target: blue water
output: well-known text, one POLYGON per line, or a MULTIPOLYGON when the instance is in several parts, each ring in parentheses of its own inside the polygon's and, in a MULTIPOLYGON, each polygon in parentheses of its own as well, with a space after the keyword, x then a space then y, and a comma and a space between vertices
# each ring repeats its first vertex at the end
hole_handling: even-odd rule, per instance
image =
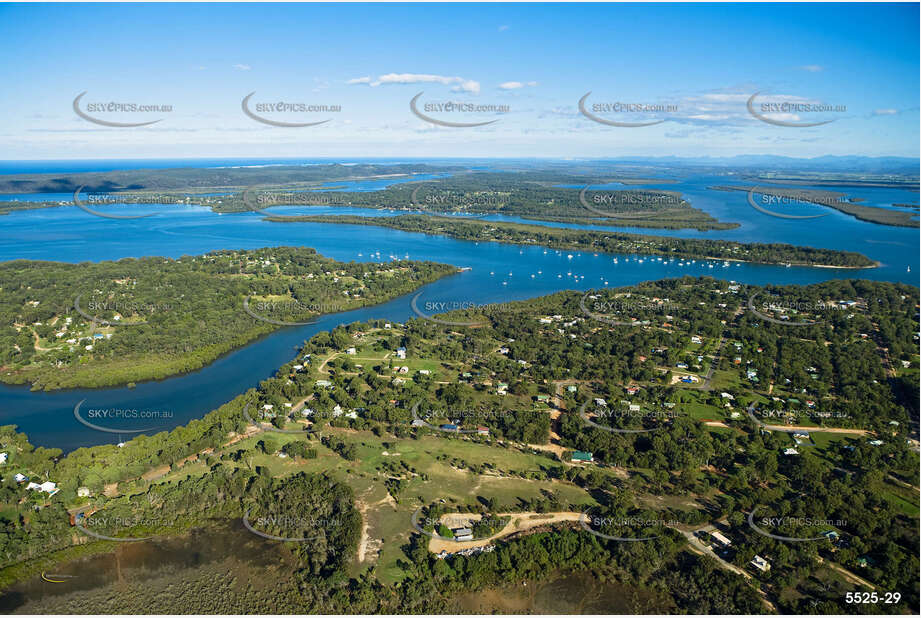
MULTIPOLYGON (((858 271, 742 264, 723 267, 722 262, 698 262, 685 267, 640 256, 615 256, 560 252, 544 248, 472 242, 366 226, 266 222, 256 213, 217 214, 195 205, 170 207, 94 205, 96 209, 120 214, 158 212, 155 216, 136 220, 102 220, 72 206, 19 212, 0 217, 0 261, 21 258, 71 262, 108 260, 151 255, 177 257, 221 249, 247 249, 269 246, 302 245, 316 248, 322 254, 343 261, 387 261, 394 257, 444 262, 472 269, 424 287, 422 300, 476 303, 502 302, 534 297, 562 290, 621 286, 649 280, 686 275, 706 275, 753 284, 807 284, 834 278, 856 277, 918 284, 918 230, 865 224, 835 212, 825 218, 805 223, 773 218, 751 209, 743 192, 707 192, 706 186, 727 183, 724 178, 697 178, 662 187, 682 191, 691 202, 721 220, 739 221, 743 226, 735 230, 711 232, 633 230, 638 232, 690 237, 721 238, 751 242, 782 242, 859 251, 883 263, 883 267, 858 271)), ((80 446, 117 442, 132 436, 98 432, 74 420, 73 405, 85 398, 84 406, 150 409, 170 412, 172 417, 161 425, 150 421, 99 422, 109 427, 167 429, 198 418, 274 373, 277 367, 291 360, 300 344, 315 333, 347 322, 380 318, 400 322, 412 316, 408 296, 378 306, 320 318, 316 324, 282 329, 222 358, 198 372, 126 388, 45 392, 30 392, 27 387, 0 386, 0 424, 17 424, 35 444, 71 450, 80 446)), ((359 214, 379 217, 388 211, 325 207, 273 208, 280 212, 359 214)), ((870 199, 911 202, 909 191, 860 189, 858 193, 870 199)), ((494 216, 489 219, 523 221, 515 217, 494 216)))

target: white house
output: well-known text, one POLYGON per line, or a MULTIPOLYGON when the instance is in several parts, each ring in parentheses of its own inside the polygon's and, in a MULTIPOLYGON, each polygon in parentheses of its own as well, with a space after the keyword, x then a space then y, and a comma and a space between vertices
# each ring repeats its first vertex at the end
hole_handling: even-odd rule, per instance
POLYGON ((713 539, 723 547, 729 547, 732 542, 720 532, 717 530, 713 530, 710 534, 713 539))
POLYGON ((0 464, 4 464, 7 463, 8 458, 8 454, 4 452, 0 454, 0 464))
POLYGON ((28 477, 20 473, 18 473, 14 475, 14 479, 17 483, 21 483, 29 479, 28 478, 28 477))
POLYGON ((79 487, 77 490, 77 496, 80 497, 91 497, 91 492, 89 488, 85 487, 79 487))
POLYGON ((406 349, 405 347, 401 347, 396 350, 396 354, 397 358, 401 359, 405 359, 406 357, 406 349))
POLYGON ((755 555, 753 559, 749 562, 752 566, 763 572, 768 572, 771 567, 770 563, 766 560, 758 555, 755 555))
POLYGON ((351 347, 346 350, 347 355, 353 355, 357 354, 356 348, 355 347, 351 347))
POLYGON ((51 496, 55 495, 59 490, 54 482, 48 481, 41 484, 31 482, 27 485, 27 489, 37 491, 48 493, 50 497, 51 496))

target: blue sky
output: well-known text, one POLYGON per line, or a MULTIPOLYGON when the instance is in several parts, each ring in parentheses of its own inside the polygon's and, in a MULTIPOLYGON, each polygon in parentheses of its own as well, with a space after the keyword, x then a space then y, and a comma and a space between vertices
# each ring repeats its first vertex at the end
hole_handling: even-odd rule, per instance
POLYGON ((0 159, 208 157, 541 156, 552 157, 683 156, 729 156, 737 154, 919 156, 919 49, 917 4, 708 4, 694 5, 538 4, 344 5, 238 4, 16 5, 0 5, 0 105, 0 159), (339 112, 259 112, 260 117, 283 122, 330 121, 318 126, 292 128, 266 125, 243 114, 240 101, 252 91, 249 110, 276 102, 340 107, 339 112), (757 91, 756 110, 763 103, 829 104, 838 108, 828 112, 766 112, 768 118, 793 124, 834 120, 816 127, 776 126, 751 116, 745 103, 757 91), (86 105, 111 102, 172 106, 169 112, 90 112, 86 105), (161 121, 148 127, 110 128, 87 121, 73 112, 73 99, 83 91, 82 110, 96 119, 120 122, 161 121), (466 123, 499 120, 481 127, 444 127, 413 116, 408 103, 420 91, 419 108, 435 119, 466 123), (601 118, 618 122, 664 122, 644 127, 614 127, 587 119, 579 110, 578 100, 589 91, 586 107, 601 118), (448 102, 502 107, 508 111, 441 112, 434 104, 448 102), (654 112, 617 112, 601 106, 616 103, 666 106, 654 112))

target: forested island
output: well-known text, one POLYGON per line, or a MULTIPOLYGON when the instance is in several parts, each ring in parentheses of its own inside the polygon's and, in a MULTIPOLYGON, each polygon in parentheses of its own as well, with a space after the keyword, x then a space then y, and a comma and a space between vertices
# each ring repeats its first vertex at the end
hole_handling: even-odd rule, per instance
POLYGON ((0 491, 8 533, 0 539, 0 586, 7 591, 42 573, 77 574, 91 555, 119 550, 120 540, 152 537, 196 547, 236 538, 237 556, 182 569, 147 574, 143 586, 105 585, 11 606, 22 611, 94 612, 113 606, 139 612, 155 599, 161 612, 456 613, 463 596, 580 574, 630 590, 634 610, 699 613, 847 613, 844 591, 875 588, 901 592, 899 604, 876 608, 905 614, 918 607, 918 453, 907 437, 917 417, 917 396, 900 391, 897 382, 918 383, 918 290, 908 285, 852 280, 805 286, 754 286, 688 277, 583 293, 569 292, 438 316, 476 326, 447 326, 421 317, 404 323, 355 323, 317 334, 274 376, 201 419, 168 432, 62 454, 58 449, 34 448, 12 427, 0 428, 0 448, 7 454, 0 491), (470 514, 481 518, 472 541, 446 546, 415 528, 435 532, 434 521, 470 514), (773 532, 817 541, 792 543, 763 535, 746 522, 757 511, 759 517, 784 516, 773 532), (248 580, 247 559, 283 566, 264 582, 248 580), (55 484, 55 493, 27 489, 23 478, 55 484), (577 517, 593 514, 587 529, 577 517))
POLYGON ((770 264, 783 264, 847 268, 862 268, 875 267, 875 263, 864 255, 854 252, 796 246, 782 243, 742 243, 720 240, 691 239, 602 231, 563 229, 535 225, 419 215, 405 215, 390 217, 367 217, 340 215, 279 216, 269 216, 267 220, 288 223, 307 222, 378 226, 406 231, 440 235, 463 240, 542 246, 553 249, 662 256, 677 259, 712 259, 770 264))
MULTIPOLYGON (((860 220, 878 224, 902 227, 919 227, 918 214, 872 206, 860 205, 857 199, 848 200, 844 199, 845 194, 837 191, 825 190, 773 187, 766 183, 759 186, 714 186, 709 189, 721 191, 740 191, 749 192, 754 191, 758 195, 774 196, 789 201, 796 201, 814 204, 831 208, 852 216, 860 220)), ((789 209, 785 212, 782 207, 766 207, 785 214, 799 215, 789 209)), ((896 207, 903 207, 906 205, 892 204, 896 207)))
POLYGON ((340 312, 389 300, 456 271, 456 267, 429 262, 395 261, 385 264, 334 261, 304 247, 282 247, 243 251, 226 250, 175 259, 155 257, 75 264, 21 260, 0 263, 0 315, 7 326, 0 334, 0 381, 17 384, 29 383, 36 389, 113 386, 160 378, 199 369, 229 351, 283 326, 308 322, 320 314, 340 312))

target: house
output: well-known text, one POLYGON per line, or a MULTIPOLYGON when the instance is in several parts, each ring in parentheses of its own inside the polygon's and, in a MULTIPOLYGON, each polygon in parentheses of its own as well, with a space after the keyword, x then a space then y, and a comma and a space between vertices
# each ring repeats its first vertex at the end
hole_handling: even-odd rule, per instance
POLYGON ((398 368, 398 372, 401 374, 408 374, 409 369, 408 366, 402 366, 398 368))
POLYGON ((8 458, 8 454, 4 452, 5 453, 0 453, 0 464, 4 464, 7 463, 8 458))
POLYGON ((639 404, 628 404, 628 411, 633 412, 639 412, 641 408, 639 404))
POLYGON ((77 496, 80 497, 91 497, 91 492, 89 488, 85 487, 79 487, 77 490, 77 496))
POLYGON ((732 543, 730 539, 729 539, 717 530, 710 531, 710 535, 721 547, 729 547, 732 543))
POLYGON ((339 404, 336 404, 332 411, 332 415, 334 418, 337 417, 341 416, 343 412, 343 410, 339 404))
POLYGON ((441 424, 440 427, 441 429, 447 431, 458 431, 458 425, 451 423, 441 424))
POLYGON ((414 419, 411 424, 412 427, 421 427, 426 425, 426 424, 423 420, 419 419, 414 419))
POLYGON ((321 387, 329 387, 331 386, 331 382, 327 380, 317 380, 316 382, 316 386, 321 387))
POLYGON ((480 435, 484 435, 488 436, 489 434, 489 429, 484 427, 477 427, 477 434, 480 435))
POLYGON ((572 393, 576 393, 577 391, 577 386, 573 385, 569 385, 568 387, 567 385, 567 392, 572 393))
POLYGON ((607 406, 606 400, 602 398, 596 398, 595 397, 594 402, 596 406, 605 407, 607 406))
POLYGON ((313 415, 314 414, 314 410, 310 408, 306 408, 302 410, 301 414, 305 417, 309 417, 313 415))
POLYGON ((799 455, 798 451, 794 448, 790 447, 784 449, 783 454, 786 455, 799 455))
POLYGON ((678 362, 677 364, 676 362, 676 367, 680 369, 688 369, 688 365, 686 363, 682 362, 678 362))
POLYGON ((832 530, 829 530, 821 533, 821 535, 833 542, 838 540, 840 535, 836 531, 832 530))
POLYGON ((734 411, 730 413, 730 418, 735 419, 740 418, 741 415, 740 414, 738 411, 734 411))
POLYGON ((883 444, 884 442, 881 440, 876 439, 869 442, 869 444, 875 446, 879 446, 883 444))
POLYGON ((430 375, 431 373, 431 371, 429 370, 423 369, 418 371, 418 373, 422 375, 430 375))
POLYGON ((699 336, 695 335, 691 337, 691 343, 698 344, 702 343, 701 342, 701 338, 699 336))
POLYGON ((351 410, 345 414, 345 417, 351 419, 356 419, 358 418, 357 411, 353 410, 351 410))
POLYGON ((14 479, 17 483, 21 483, 27 481, 28 477, 20 473, 18 473, 14 475, 14 479))
POLYGON ((593 462, 593 453, 591 452, 574 451, 571 457, 571 461, 578 462, 593 462))
POLYGON ((537 402, 544 403, 548 403, 550 400, 550 395, 546 394, 538 394, 535 398, 537 402))
POLYGON ((680 378, 679 380, 683 383, 695 383, 699 382, 699 378, 696 376, 690 375, 692 376, 685 376, 680 378))
POLYGON ((384 329, 392 329, 392 325, 389 323, 385 323, 384 325, 384 329))
POLYGON ((769 562, 763 558, 756 554, 749 564, 761 571, 766 573, 770 570, 771 566, 769 562))
POLYGON ((48 493, 49 497, 55 495, 59 490, 54 482, 47 481, 41 484, 30 482, 27 486, 27 490, 31 490, 43 492, 48 493))
POLYGON ((466 541, 473 540, 473 533, 472 529, 468 528, 458 528, 451 531, 454 533, 454 541, 466 541))
POLYGON ((731 401, 735 400, 734 399, 734 396, 729 393, 725 392, 721 392, 720 394, 721 398, 727 399, 731 401))
POLYGON ((635 395, 639 390, 639 388, 635 386, 631 386, 626 389, 627 394, 631 395, 635 395))
POLYGON ((356 349, 355 347, 351 347, 346 350, 346 354, 349 355, 356 355, 357 353, 356 349))
POLYGON ((396 350, 396 354, 397 358, 402 359, 406 359, 406 349, 405 347, 401 347, 396 350))
POLYGON ((497 385, 497 394, 500 395, 505 395, 507 394, 508 384, 503 382, 499 382, 497 385))

